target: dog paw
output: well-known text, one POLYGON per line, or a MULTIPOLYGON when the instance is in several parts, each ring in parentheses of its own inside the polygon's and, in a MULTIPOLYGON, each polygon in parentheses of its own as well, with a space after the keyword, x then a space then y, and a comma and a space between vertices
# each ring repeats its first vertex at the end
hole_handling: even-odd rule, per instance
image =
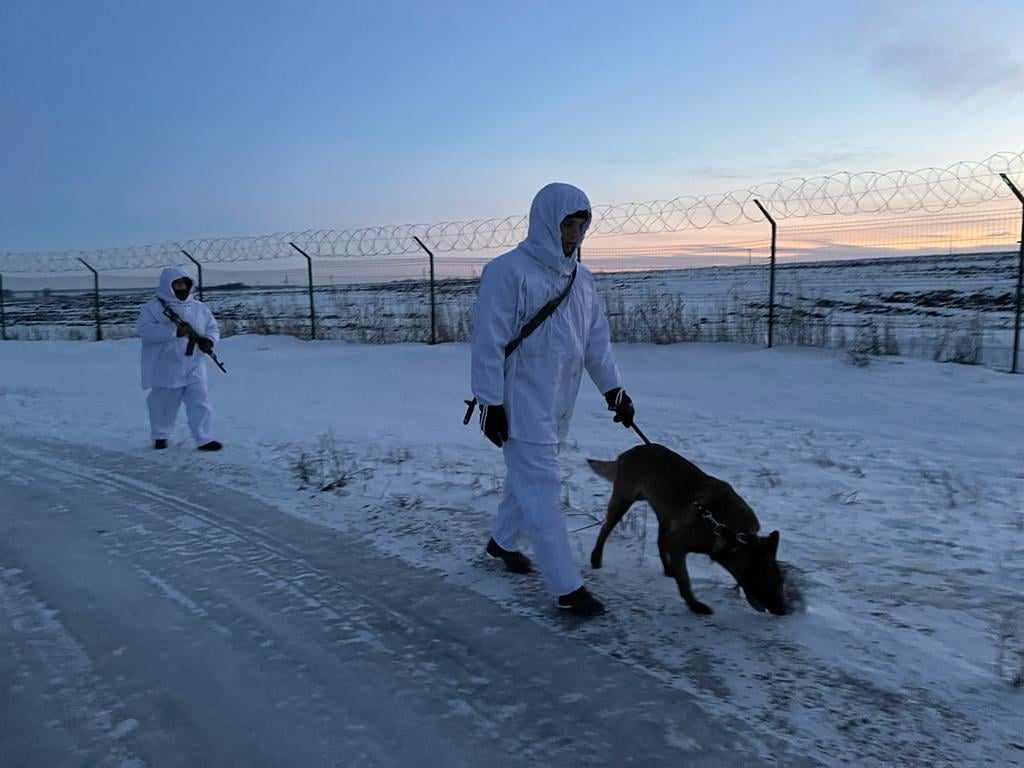
POLYGON ((687 605, 691 611, 699 615, 709 615, 713 614, 713 610, 707 605, 696 601, 687 605))

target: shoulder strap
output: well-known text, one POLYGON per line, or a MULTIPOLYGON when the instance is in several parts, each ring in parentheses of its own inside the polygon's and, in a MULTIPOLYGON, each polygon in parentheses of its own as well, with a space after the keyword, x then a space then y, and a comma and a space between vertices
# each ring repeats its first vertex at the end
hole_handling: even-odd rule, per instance
MULTIPOLYGON (((569 294, 573 286, 578 268, 578 263, 572 273, 565 289, 557 296, 544 305, 538 313, 525 324, 517 337, 505 346, 505 358, 510 357, 526 337, 534 332, 560 305, 569 294)), ((468 425, 472 417, 473 412, 478 402, 474 399, 465 401, 467 408, 463 421, 464 425, 468 425)))
POLYGON ((518 336, 505 347, 505 357, 508 358, 528 336, 534 332, 544 321, 554 313, 571 291, 577 272, 578 264, 572 272, 566 288, 557 296, 544 305, 539 312, 524 325, 518 336))

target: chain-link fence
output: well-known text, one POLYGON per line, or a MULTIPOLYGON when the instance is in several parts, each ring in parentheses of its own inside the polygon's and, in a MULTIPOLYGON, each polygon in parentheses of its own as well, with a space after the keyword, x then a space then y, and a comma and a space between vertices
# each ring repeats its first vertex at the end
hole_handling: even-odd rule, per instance
MULTIPOLYGON (((733 217, 734 196, 721 195, 688 202, 595 207, 595 223, 583 249, 583 260, 595 273, 616 342, 733 341, 756 344, 801 344, 846 348, 852 355, 903 354, 1018 370, 1021 285, 1024 280, 1024 198, 1015 206, 1013 180, 992 170, 996 160, 1019 171, 1023 156, 1003 153, 984 162, 909 174, 845 174, 776 184, 766 206, 749 191, 733 217), (761 219, 747 214, 751 198, 761 219), (707 228, 730 218, 731 226, 707 228)), ((193 242, 190 249, 160 246, 92 252, 31 255, 0 254, 0 300, 0 335, 6 339, 113 339, 131 336, 138 309, 155 287, 160 267, 175 264, 192 269, 199 291, 227 334, 280 334, 368 343, 467 341, 478 277, 486 262, 522 235, 522 219, 499 220, 415 227, 311 233, 193 242)))
MULTIPOLYGON (((583 247, 583 259, 594 270, 616 342, 733 341, 765 345, 771 332, 774 344, 800 344, 847 348, 854 354, 901 354, 1011 368, 1019 261, 1018 231, 1022 212, 1004 206, 996 210, 779 227, 773 270, 768 236, 730 241, 583 247)), ((435 256, 432 281, 430 257, 423 255, 369 259, 311 259, 309 266, 299 261, 276 268, 203 268, 202 295, 220 322, 224 333, 287 334, 307 338, 334 339, 366 343, 467 341, 479 273, 493 254, 435 256)), ((155 287, 159 270, 100 270, 98 304, 91 273, 22 275, 4 277, 4 334, 11 339, 113 339, 131 336, 138 309, 155 287)))
POLYGON ((1017 296, 1021 259, 1018 233, 1022 226, 1020 210, 1004 209, 804 226, 779 226, 774 269, 769 239, 762 238, 707 245, 678 244, 648 249, 589 250, 589 258, 601 258, 606 270, 599 278, 615 340, 663 343, 679 341, 735 341, 758 344, 797 344, 845 348, 855 355, 901 354, 1012 369, 1015 329, 1020 322, 1017 296), (701 267, 679 267, 687 258, 706 262, 701 267))

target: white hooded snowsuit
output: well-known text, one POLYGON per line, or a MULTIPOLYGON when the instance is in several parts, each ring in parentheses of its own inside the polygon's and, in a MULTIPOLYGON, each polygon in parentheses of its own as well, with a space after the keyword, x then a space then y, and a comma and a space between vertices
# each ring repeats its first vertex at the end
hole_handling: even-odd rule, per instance
POLYGON ((541 575, 553 595, 564 595, 582 586, 582 578, 572 556, 565 524, 560 512, 560 484, 557 465, 558 447, 567 435, 584 367, 602 394, 622 384, 611 350, 608 324, 590 271, 577 261, 578 252, 567 258, 562 250, 560 225, 565 217, 580 210, 591 211, 586 194, 571 185, 555 183, 540 189, 531 205, 527 238, 511 251, 492 260, 483 271, 474 313, 471 347, 471 386, 480 405, 504 405, 509 424, 509 439, 503 447, 507 471, 504 496, 494 522, 492 537, 504 549, 515 550, 522 533, 530 539, 541 575), (506 359, 505 346, 518 336, 523 326, 549 301, 562 293, 575 266, 578 270, 572 290, 556 310, 506 359))
POLYGON ((188 337, 178 337, 176 325, 163 314, 165 303, 200 335, 216 343, 219 339, 219 328, 210 310, 192 296, 191 286, 186 300, 178 300, 172 288, 172 283, 180 278, 192 279, 181 267, 167 267, 162 271, 156 295, 142 306, 135 329, 142 340, 141 360, 142 388, 151 390, 147 397, 152 439, 167 439, 173 430, 180 404, 184 401, 190 430, 198 446, 212 441, 212 410, 208 400, 205 355, 196 347, 190 357, 186 355, 188 337))

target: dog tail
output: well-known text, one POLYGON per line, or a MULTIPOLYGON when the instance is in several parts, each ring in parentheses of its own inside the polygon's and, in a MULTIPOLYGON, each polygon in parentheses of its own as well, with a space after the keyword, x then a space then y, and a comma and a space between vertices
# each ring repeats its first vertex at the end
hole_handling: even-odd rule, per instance
POLYGON ((593 459, 587 459, 588 464, 596 474, 614 483, 616 477, 618 461, 601 461, 593 459))

